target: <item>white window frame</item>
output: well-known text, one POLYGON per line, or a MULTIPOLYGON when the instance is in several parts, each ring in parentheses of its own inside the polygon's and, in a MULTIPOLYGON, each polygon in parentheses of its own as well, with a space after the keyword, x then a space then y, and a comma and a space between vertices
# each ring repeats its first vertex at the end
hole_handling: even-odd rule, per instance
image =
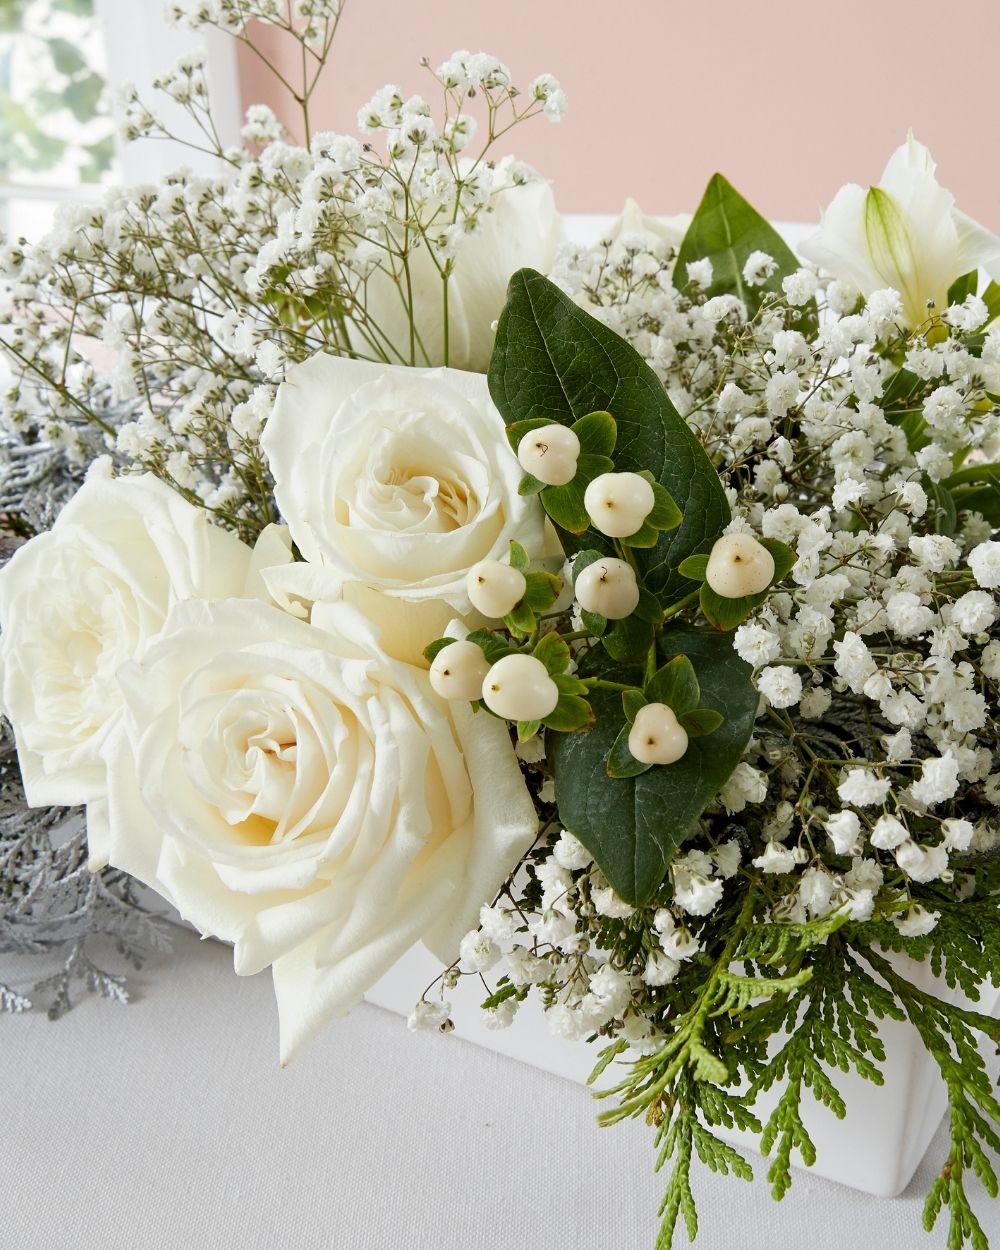
MULTIPOLYGON (((195 143, 204 143, 204 137, 182 107, 152 88, 153 80, 169 69, 182 56, 201 50, 204 54, 214 121, 223 147, 238 142, 242 116, 235 39, 209 27, 195 32, 166 22, 163 0, 96 0, 95 10, 102 27, 106 52, 107 78, 113 92, 125 82, 134 83, 141 97, 174 133, 195 143)), ((185 165, 199 173, 216 173, 220 169, 218 160, 178 143, 150 139, 119 144, 118 153, 123 184, 154 182, 174 167, 185 165)))
MULTIPOLYGON (((171 67, 182 55, 203 50, 216 128, 224 146, 238 142, 242 115, 235 40, 216 30, 191 31, 168 23, 163 14, 163 0, 95 0, 95 12, 104 44, 107 81, 112 92, 117 122, 121 115, 116 90, 126 82, 134 83, 144 101, 153 108, 175 134, 197 143, 205 139, 182 107, 152 88, 153 80, 171 67)), ((167 171, 182 165, 204 174, 218 172, 220 163, 213 157, 186 147, 183 143, 148 139, 129 143, 116 139, 119 179, 125 185, 158 181, 167 171)), ((88 185, 42 185, 0 180, 0 202, 12 200, 31 202, 75 201, 87 198, 96 189, 88 185)))

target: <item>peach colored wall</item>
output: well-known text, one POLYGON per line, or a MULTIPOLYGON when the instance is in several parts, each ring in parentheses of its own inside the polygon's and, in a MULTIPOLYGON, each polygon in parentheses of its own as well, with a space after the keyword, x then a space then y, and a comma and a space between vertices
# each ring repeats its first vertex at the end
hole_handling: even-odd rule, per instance
MULTIPOLYGON (((560 78, 569 98, 569 114, 558 127, 538 118, 513 134, 517 153, 552 178, 558 204, 566 212, 613 212, 629 193, 650 213, 692 209, 710 175, 719 168, 765 214, 777 219, 811 221, 843 181, 876 182, 888 154, 912 128, 938 160, 939 176, 964 210, 1000 231, 1000 114, 996 102, 1000 7, 996 0, 635 0, 348 0, 332 61, 314 99, 315 126, 354 132, 357 107, 386 81, 433 98, 421 54, 437 64, 456 48, 490 51, 508 63, 520 85, 546 70, 560 78)), ((249 54, 240 50, 244 103, 265 99, 280 110, 279 97, 249 54)), ((276 31, 258 32, 289 72, 293 64, 276 31)))

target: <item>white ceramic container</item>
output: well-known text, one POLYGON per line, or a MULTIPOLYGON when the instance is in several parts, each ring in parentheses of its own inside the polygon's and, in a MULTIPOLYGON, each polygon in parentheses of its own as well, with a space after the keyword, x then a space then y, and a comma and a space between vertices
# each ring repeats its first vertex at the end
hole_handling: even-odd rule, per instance
MULTIPOLYGON (((878 1028, 888 1056, 882 1069, 885 1083, 877 1087, 853 1073, 830 1072, 845 1101, 848 1113, 844 1121, 806 1096, 803 1118, 818 1155, 812 1173, 877 1196, 894 1197, 906 1187, 927 1150, 946 1108, 946 1091, 934 1061, 924 1049, 914 1028, 907 1023, 885 1020, 878 1028)), ((573 1081, 584 1084, 597 1058, 597 1048, 582 1042, 568 1042, 551 1036, 538 1003, 530 999, 519 1011, 512 1028, 496 1031, 483 1027, 477 1008, 482 986, 472 978, 464 978, 451 998, 456 1036, 573 1081)), ((440 973, 440 964, 420 946, 412 950, 365 996, 368 1002, 404 1015, 409 1013, 422 990, 440 973)), ((907 962, 910 978, 947 1001, 966 1000, 930 974, 928 967, 907 962)), ((753 1152, 758 1139, 746 1133, 717 1130, 728 1142, 753 1152)), ((989 1015, 998 1012, 1000 992, 988 988, 975 1008, 989 1015)), ((760 1097, 754 1108, 764 1120, 780 1095, 780 1089, 760 1097)))

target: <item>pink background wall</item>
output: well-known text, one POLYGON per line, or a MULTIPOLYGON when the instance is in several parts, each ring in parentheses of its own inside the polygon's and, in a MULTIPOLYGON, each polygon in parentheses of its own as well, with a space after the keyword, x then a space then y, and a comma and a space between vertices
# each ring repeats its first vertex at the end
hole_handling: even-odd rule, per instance
MULTIPOLYGON (((843 181, 877 182, 886 158, 911 127, 937 158, 940 178, 967 212, 1000 231, 1000 111, 996 104, 1000 6, 993 0, 784 0, 379 0, 348 0, 332 61, 314 99, 314 127, 354 131, 356 109, 387 81, 434 101, 434 83, 417 62, 425 53, 435 66, 456 48, 492 52, 510 65, 519 86, 546 70, 560 78, 569 98, 569 114, 558 127, 538 118, 513 133, 517 154, 551 177, 560 209, 569 212, 615 212, 629 193, 650 213, 693 209, 709 176, 719 168, 766 216, 810 222, 843 181)), ((245 104, 264 99, 290 118, 266 73, 241 48, 241 74, 245 104)), ((296 73, 289 49, 274 30, 257 32, 282 67, 296 73)))

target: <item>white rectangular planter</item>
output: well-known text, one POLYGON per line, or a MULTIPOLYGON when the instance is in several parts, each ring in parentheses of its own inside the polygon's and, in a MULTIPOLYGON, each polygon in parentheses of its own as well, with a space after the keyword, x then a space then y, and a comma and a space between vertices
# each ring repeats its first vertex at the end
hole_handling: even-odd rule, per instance
MULTIPOLYGON (((885 1019, 878 1028, 888 1056, 882 1067, 885 1083, 877 1087, 856 1074, 830 1073, 847 1106, 847 1118, 839 1121, 830 1110, 805 1097, 802 1116, 818 1153, 811 1172, 867 1193, 885 1197, 896 1196, 906 1187, 923 1157, 946 1108, 946 1091, 934 1061, 924 1048, 915 1029, 909 1024, 885 1019)), ((461 1038, 578 1083, 584 1083, 597 1059, 597 1048, 582 1042, 568 1042, 550 1035, 537 1000, 529 999, 521 1008, 511 1029, 494 1031, 484 1028, 477 1008, 482 986, 464 978, 453 995, 455 1032, 461 1038)), ((366 996, 367 1001, 397 1013, 408 1014, 422 991, 442 970, 436 960, 420 946, 410 951, 366 996)), ((931 975, 929 968, 906 960, 911 980, 948 1002, 968 1000, 931 975)), ((742 1148, 757 1151, 757 1138, 737 1131, 717 1130, 723 1138, 742 1148)), ((1000 1005, 1000 992, 987 987, 980 1002, 969 1006, 991 1015, 1000 1005)), ((768 1115, 781 1093, 773 1090, 759 1098, 754 1109, 762 1119, 768 1115)))

